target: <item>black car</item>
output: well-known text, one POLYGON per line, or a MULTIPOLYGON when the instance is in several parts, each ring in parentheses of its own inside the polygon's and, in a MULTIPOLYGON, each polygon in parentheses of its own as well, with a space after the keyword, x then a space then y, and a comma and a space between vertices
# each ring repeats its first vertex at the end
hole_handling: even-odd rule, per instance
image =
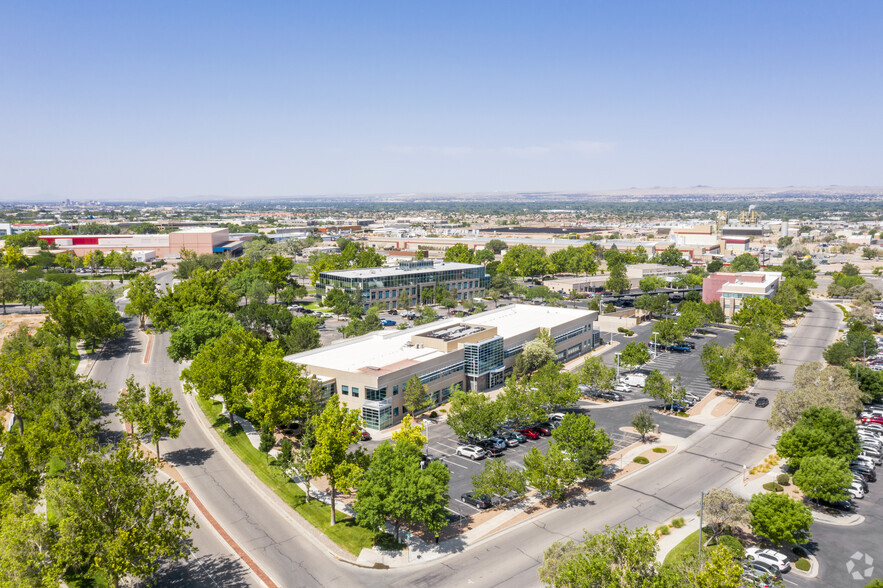
POLYGON ((874 470, 861 464, 851 464, 849 469, 854 472, 860 473, 863 476, 870 482, 876 482, 876 474, 874 470))
POLYGON ((484 440, 476 444, 480 447, 485 450, 489 457, 499 457, 503 455, 503 450, 498 447, 494 442, 488 440, 484 440))
POLYGON ((486 509, 492 506, 490 497, 486 495, 475 496, 471 491, 461 496, 461 501, 467 504, 475 507, 479 509, 486 509))
POLYGON ((832 501, 818 500, 819 505, 841 511, 850 512, 855 510, 855 504, 850 500, 849 499, 842 501, 832 501))
POLYGON ((756 399, 755 406, 758 407, 765 407, 769 405, 769 401, 768 398, 764 397, 759 397, 756 399))
POLYGON ((610 391, 605 391, 597 395, 597 397, 603 399, 613 401, 622 401, 624 397, 620 394, 616 392, 610 391))

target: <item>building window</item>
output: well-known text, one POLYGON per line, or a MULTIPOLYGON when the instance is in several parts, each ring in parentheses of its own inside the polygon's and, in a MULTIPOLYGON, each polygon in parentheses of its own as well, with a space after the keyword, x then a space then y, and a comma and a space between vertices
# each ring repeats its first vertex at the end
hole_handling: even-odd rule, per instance
POLYGON ((355 387, 352 387, 351 391, 351 395, 356 398, 360 397, 359 396, 359 388, 355 387))
POLYGON ((398 417, 399 413, 399 409, 398 407, 394 407, 393 410, 393 415, 394 417, 398 417))
POLYGON ((393 396, 394 396, 398 394, 398 385, 394 385, 392 391, 393 396))
POLYGON ((347 395, 349 394, 349 390, 348 386, 344 386, 346 385, 342 386, 341 385, 341 389, 342 395, 347 395))

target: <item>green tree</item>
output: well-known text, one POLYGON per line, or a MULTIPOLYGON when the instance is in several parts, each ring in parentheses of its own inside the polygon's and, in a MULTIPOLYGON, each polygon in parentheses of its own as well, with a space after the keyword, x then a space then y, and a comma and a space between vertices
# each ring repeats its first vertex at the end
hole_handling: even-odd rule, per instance
POLYGON ((547 269, 547 261, 545 249, 539 248, 524 244, 518 244, 508 249, 504 256, 499 269, 510 276, 517 276, 530 277, 544 274, 547 269))
POLYGON ((462 243, 458 243, 445 250, 444 261, 449 262, 472 263, 474 262, 474 252, 462 243))
POLYGON ((792 387, 779 391, 773 400, 771 413, 768 423, 771 428, 782 431, 793 426, 804 411, 812 407, 825 407, 841 412, 845 418, 851 419, 861 408, 867 397, 847 370, 834 366, 824 366, 819 361, 800 365, 795 369, 792 387))
POLYGON ((436 320, 438 316, 435 310, 430 306, 423 306, 419 308, 420 316, 413 321, 415 326, 421 325, 428 324, 436 320))
POLYGON ((0 517, 0 567, 3 571, 3 578, 0 578, 0 585, 12 587, 27 586, 47 586, 58 585, 63 571, 60 565, 52 556, 56 544, 55 535, 44 513, 36 511, 36 504, 21 494, 13 496, 4 503, 4 513, 0 517))
POLYGON ((113 301, 107 296, 100 294, 94 294, 85 297, 84 312, 81 318, 82 336, 89 344, 90 348, 94 351, 97 346, 107 341, 121 337, 125 331, 125 327, 113 301))
POLYGON ((634 303, 635 308, 648 311, 651 319, 656 315, 664 314, 670 309, 671 305, 668 298, 668 295, 664 294, 653 295, 647 294, 643 294, 636 299, 634 303))
POLYGON ((665 250, 653 258, 654 262, 664 265, 673 266, 679 266, 686 267, 689 263, 682 253, 673 244, 668 246, 665 250))
POLYGON ((734 344, 735 352, 738 356, 740 365, 758 372, 779 361, 779 355, 775 347, 773 340, 768 333, 759 327, 747 326, 739 330, 734 344))
POLYGON ((594 534, 585 533, 583 541, 579 544, 570 539, 566 543, 554 542, 544 553, 543 561, 538 570, 539 579, 549 587, 581 586, 590 587, 620 587, 651 586, 659 574, 656 564, 656 555, 658 548, 656 537, 644 528, 631 530, 621 525, 613 528, 607 526, 604 533, 594 534))
POLYGON ((563 370, 563 366, 555 362, 548 362, 530 376, 530 385, 542 398, 541 405, 548 410, 573 405, 581 398, 577 386, 577 377, 573 374, 563 370))
POLYGON ((198 267, 189 279, 179 284, 158 299, 151 310, 150 317, 154 325, 158 329, 165 330, 176 324, 175 319, 180 318, 183 313, 195 308, 200 308, 222 312, 234 312, 238 307, 238 297, 225 288, 223 278, 215 271, 208 271, 198 267))
POLYGON ((803 460, 812 456, 826 456, 832 458, 844 458, 851 460, 858 455, 861 447, 855 424, 851 418, 845 416, 833 408, 811 406, 803 411, 794 426, 782 434, 776 445, 777 454, 789 460, 789 465, 795 468, 800 468, 803 460))
POLYGON ((261 341, 241 327, 235 327, 205 345, 193 361, 190 367, 183 370, 181 376, 186 391, 190 393, 196 392, 202 398, 207 399, 217 396, 222 398, 232 427, 234 413, 240 413, 245 410, 249 392, 254 389, 260 373, 261 357, 261 341))
POLYGON ((284 286, 289 276, 293 269, 294 263, 291 259, 278 255, 274 255, 268 259, 265 258, 258 261, 255 266, 259 271, 264 281, 269 284, 272 289, 275 298, 280 288, 284 286))
POLYGON ((354 318, 345 326, 338 329, 343 333, 345 337, 360 336, 383 328, 379 316, 379 309, 376 307, 371 307, 365 314, 364 318, 354 318))
POLYGON ((651 275, 640 280, 639 285, 640 289, 645 292, 652 292, 667 287, 668 283, 665 279, 659 276, 651 275))
POLYGON ((650 353, 645 343, 632 341, 627 344, 619 355, 619 365, 624 369, 628 370, 648 362, 651 358, 650 353))
POLYGON ((428 441, 426 434, 426 427, 424 424, 416 423, 414 419, 411 415, 405 415, 398 429, 392 433, 391 437, 393 442, 397 443, 401 441, 411 443, 420 449, 424 448, 428 441))
POLYGON ((174 481, 160 482, 156 480, 156 460, 144 458, 132 445, 124 442, 105 452, 89 454, 74 468, 66 472, 64 476, 46 481, 45 497, 57 519, 57 544, 53 552, 65 568, 81 569, 86 568, 101 572, 111 585, 118 585, 121 579, 127 576, 150 578, 163 562, 186 559, 191 551, 187 540, 196 521, 187 509, 188 497, 178 493, 174 481))
POLYGON ((129 281, 129 287, 126 295, 129 301, 125 307, 125 312, 131 316, 139 316, 140 320, 140 329, 144 328, 146 318, 150 313, 158 298, 156 287, 156 283, 154 277, 148 274, 140 274, 129 281))
POLYGON ((600 356, 594 356, 586 359, 577 371, 577 375, 579 383, 598 390, 612 390, 616 381, 616 369, 605 365, 600 356))
POLYGON ((6 314, 6 303, 14 299, 18 294, 18 285, 19 279, 18 272, 7 267, 0 268, 0 303, 2 303, 3 313, 6 314))
POLYGON ((713 260, 707 264, 706 268, 709 273, 713 273, 721 271, 723 268, 723 261, 719 260, 713 260))
POLYGON ((652 413, 648 408, 642 407, 634 416, 631 422, 632 426, 641 437, 642 442, 646 442, 646 434, 655 430, 656 426, 653 420, 652 413))
POLYGON ((20 247, 14 245, 10 245, 5 248, 2 259, 2 262, 5 267, 13 270, 22 269, 28 266, 28 262, 27 258, 23 253, 20 247))
POLYGON ((522 366, 525 374, 531 373, 550 362, 554 362, 556 358, 555 350, 549 348, 546 342, 536 339, 525 344, 520 355, 522 359, 522 366))
POLYGON ((260 373, 251 396, 252 407, 251 414, 264 427, 278 427, 307 416, 307 397, 309 393, 309 380, 303 373, 302 367, 285 360, 280 350, 271 344, 262 351, 260 362, 260 373))
POLYGON ((710 536, 707 542, 716 541, 725 531, 750 523, 750 514, 748 510, 746 501, 732 492, 732 490, 724 488, 713 488, 706 493, 703 499, 702 515, 705 523, 710 530, 710 536))
POLYGON ((745 585, 742 581, 743 567, 734 557, 731 551, 724 545, 717 545, 704 551, 704 560, 702 565, 691 566, 687 573, 691 586, 698 588, 739 588, 745 585))
POLYGON ((552 436, 558 444, 570 457, 577 466, 582 477, 586 478, 599 477, 603 472, 603 462, 608 456, 613 445, 613 441, 603 429, 597 429, 594 422, 588 415, 569 413, 564 416, 559 426, 552 430, 552 436))
POLYGON ((683 325, 676 320, 672 319, 657 320, 652 329, 652 333, 658 334, 658 342, 665 345, 681 342, 684 338, 686 334, 683 329, 683 325))
POLYGON ((411 306, 411 295, 406 289, 402 289, 399 294, 397 301, 397 306, 400 308, 409 309, 411 306))
POLYGON ((508 248, 508 245, 503 241, 499 239, 491 239, 487 241, 484 248, 491 251, 495 254, 499 254, 508 248))
POLYGON ((347 450, 363 425, 358 411, 350 410, 340 404, 337 395, 332 395, 321 414, 316 417, 315 442, 310 459, 310 470, 313 476, 326 476, 331 492, 331 518, 329 523, 333 526, 336 522, 336 495, 338 491, 346 491, 357 486, 363 474, 364 457, 360 451, 352 452, 347 450))
POLYGON ((647 376, 644 387, 644 393, 652 397, 660 400, 669 405, 682 401, 685 396, 686 391, 681 382, 680 373, 676 373, 672 379, 668 379, 658 370, 655 369, 647 376))
POLYGON ((847 499, 849 496, 845 489, 851 485, 853 477, 845 460, 841 458, 833 458, 822 455, 812 455, 801 460, 800 467, 793 477, 794 484, 808 497, 812 499, 830 501, 839 501, 847 499))
POLYGON ((448 414, 447 423, 459 439, 467 439, 473 437, 483 437, 490 436, 499 425, 501 420, 499 405, 489 399, 485 394, 478 392, 465 392, 457 389, 451 396, 451 407, 448 414))
POLYGON ((170 389, 165 389, 153 383, 149 384, 149 390, 145 390, 143 386, 135 382, 134 377, 130 376, 127 380, 125 392, 121 393, 118 408, 121 415, 127 422, 131 423, 138 437, 149 437, 149 442, 155 445, 157 458, 160 458, 159 442, 164 437, 176 439, 186 422, 180 418, 180 409, 170 389))
POLYGON ((810 537, 809 528, 813 521, 811 511, 808 507, 784 494, 774 493, 753 494, 747 508, 751 515, 751 520, 750 524, 753 532, 764 537, 777 544, 783 543, 804 544, 810 537))
POLYGON ((86 311, 86 299, 81 289, 74 287, 68 287, 62 289, 54 299, 48 299, 44 304, 44 309, 47 314, 45 329, 64 338, 67 343, 67 353, 70 354, 72 340, 79 338, 84 331, 84 323, 86 311))
POLYGON ((205 345, 237 326, 237 322, 226 314, 218 311, 201 308, 194 308, 181 314, 177 319, 178 326, 173 329, 169 340, 168 351, 169 357, 177 362, 194 359, 205 345))
POLYGON ((609 277, 603 286, 606 290, 617 293, 621 293, 630 289, 630 282, 627 276, 625 265, 621 263, 612 265, 609 269, 609 277))
POLYGON ((476 494, 502 498, 513 494, 519 497, 526 493, 527 488, 524 475, 519 468, 507 466, 505 459, 490 459, 485 462, 482 472, 472 477, 473 490, 476 494))
POLYGON ((785 317, 781 307, 770 299, 757 296, 750 296, 742 299, 742 308, 731 316, 732 323, 743 327, 749 325, 755 328, 763 329, 771 336, 779 336, 782 332, 782 323, 785 317))
POLYGON ((298 353, 317 348, 321 345, 320 335, 318 329, 318 321, 311 317, 294 317, 291 322, 291 332, 285 336, 284 341, 286 348, 289 353, 298 353))
POLYGON ((404 387, 403 396, 403 404, 406 411, 412 415, 418 414, 427 408, 430 404, 428 389, 421 381, 419 377, 415 374, 409 378, 404 387))
POLYGON ((731 263, 729 268, 731 272, 748 272, 755 271, 760 269, 760 264, 756 257, 747 252, 735 257, 731 263))
POLYGON ((706 375, 716 387, 726 390, 736 391, 745 389, 753 383, 757 375, 751 370, 743 366, 740 362, 740 358, 734 346, 724 347, 712 341, 704 346, 701 355, 701 361, 706 375))
POLYGON ((549 494, 557 500, 563 500, 565 490, 576 481, 580 474, 579 466, 571 457, 564 453, 558 443, 550 443, 545 454, 541 453, 537 447, 532 447, 523 459, 525 478, 528 484, 535 488, 541 495, 549 494))
POLYGON ((358 524, 374 530, 382 528, 387 520, 392 520, 396 539, 403 524, 421 524, 431 531, 437 532, 445 526, 447 518, 449 470, 439 461, 431 462, 421 469, 421 449, 408 441, 400 441, 394 444, 384 441, 375 451, 371 459, 370 465, 358 487, 354 508, 358 524))
MULTIPOLYGON (((59 286, 55 283, 36 280, 26 280, 18 283, 16 290, 17 297, 21 303, 26 304, 33 310, 33 307, 41 304, 58 293, 59 286)), ((0 276, 0 299, 3 299, 2 292, 2 276, 0 276)))

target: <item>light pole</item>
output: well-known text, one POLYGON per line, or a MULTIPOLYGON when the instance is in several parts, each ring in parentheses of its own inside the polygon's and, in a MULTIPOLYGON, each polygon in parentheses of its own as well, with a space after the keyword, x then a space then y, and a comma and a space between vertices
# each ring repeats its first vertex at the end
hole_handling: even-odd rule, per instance
POLYGON ((615 360, 617 371, 617 375, 616 373, 617 380, 619 379, 620 375, 620 362, 619 360, 621 353, 615 353, 615 360))
POLYGON ((700 495, 700 512, 699 510, 700 520, 699 538, 698 545, 698 553, 700 565, 700 570, 702 566, 702 560, 703 526, 703 518, 704 500, 704 496, 705 492, 701 492, 700 495))
POLYGON ((659 333, 655 332, 653 334, 654 342, 653 355, 653 359, 657 358, 658 352, 658 334, 659 333))

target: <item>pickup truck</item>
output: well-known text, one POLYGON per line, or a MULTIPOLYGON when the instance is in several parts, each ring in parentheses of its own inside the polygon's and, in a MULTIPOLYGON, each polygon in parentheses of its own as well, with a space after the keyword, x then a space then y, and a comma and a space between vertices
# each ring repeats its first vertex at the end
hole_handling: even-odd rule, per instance
POLYGON ((668 350, 673 352, 684 353, 690 352, 691 350, 690 346, 686 344, 680 343, 669 345, 668 350))

